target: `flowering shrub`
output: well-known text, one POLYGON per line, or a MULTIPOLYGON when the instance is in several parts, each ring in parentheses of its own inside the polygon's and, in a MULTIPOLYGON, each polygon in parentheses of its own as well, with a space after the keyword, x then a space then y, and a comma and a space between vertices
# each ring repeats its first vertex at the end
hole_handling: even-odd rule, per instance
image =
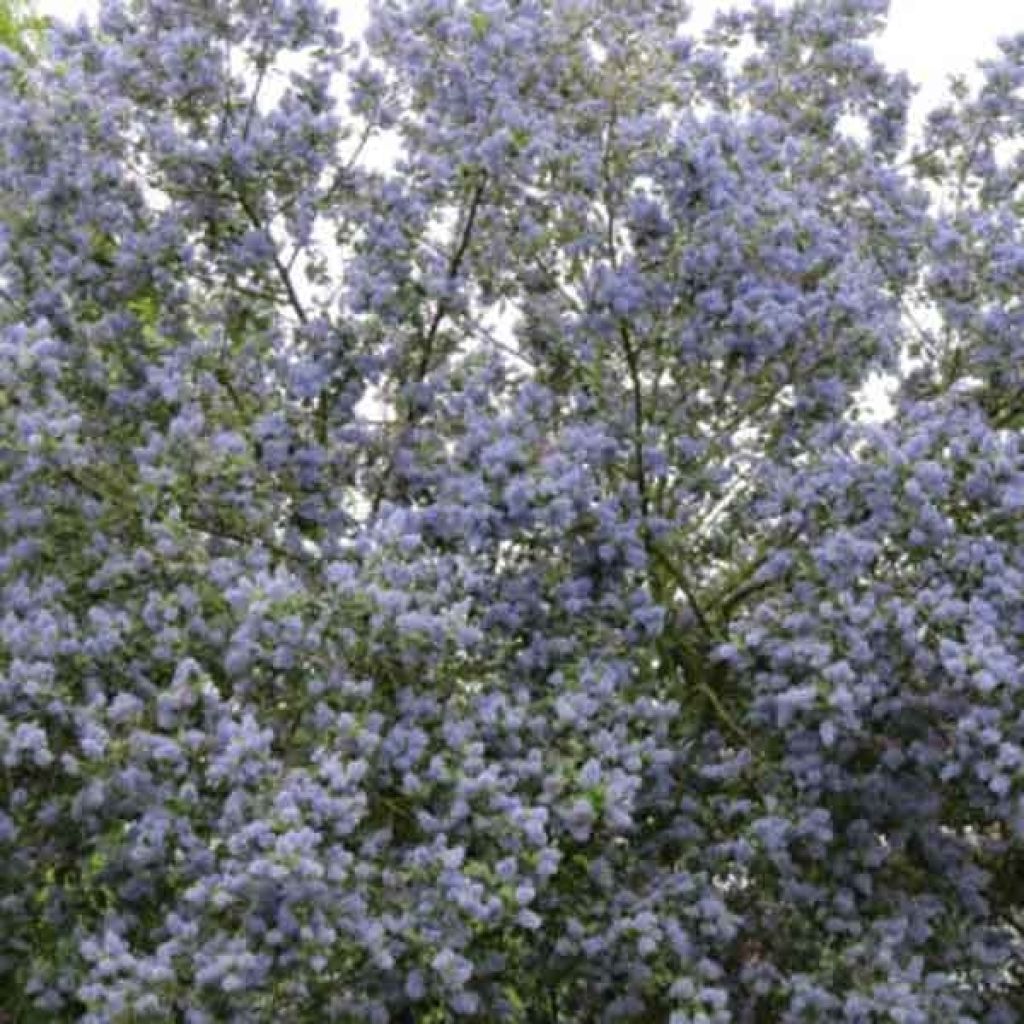
POLYGON ((712 1024, 1011 1024, 1024 1018, 1024 36, 1004 41, 975 89, 959 84, 912 149, 904 137, 911 84, 872 55, 884 0, 756 2, 692 33, 677 0, 378 0, 364 40, 348 40, 320 0, 107 0, 96 23, 54 28, 35 60, 0 52, 0 1010, 19 1022, 444 1022, 712 1024), (893 418, 865 416, 861 394, 880 373, 893 382, 893 418))

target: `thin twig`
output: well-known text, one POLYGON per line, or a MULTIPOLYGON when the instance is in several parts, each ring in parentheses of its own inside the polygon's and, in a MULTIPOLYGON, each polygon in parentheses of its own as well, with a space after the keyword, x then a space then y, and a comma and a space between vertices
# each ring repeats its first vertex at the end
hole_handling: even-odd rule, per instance
MULTIPOLYGON (((477 213, 482 201, 487 174, 482 173, 472 195, 459 242, 450 260, 447 272, 447 279, 449 283, 456 279, 469 245, 477 213)), ((441 323, 448 310, 447 298, 441 297, 438 302, 434 315, 424 338, 420 361, 417 370, 417 380, 423 381, 428 371, 434 343, 441 323)))
POLYGON ((236 183, 236 195, 245 213, 254 227, 265 234, 269 240, 273 249, 273 254, 272 258, 282 284, 285 289, 289 303, 301 324, 306 327, 309 318, 298 296, 287 267, 282 263, 278 249, 269 231, 264 224, 258 213, 248 200, 242 187, 236 183))

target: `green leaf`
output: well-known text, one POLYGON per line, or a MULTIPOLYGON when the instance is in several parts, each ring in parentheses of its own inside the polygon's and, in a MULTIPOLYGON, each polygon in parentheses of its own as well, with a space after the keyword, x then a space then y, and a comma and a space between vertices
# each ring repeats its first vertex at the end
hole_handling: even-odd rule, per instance
POLYGON ((470 18, 470 24, 477 38, 481 38, 486 34, 490 24, 490 18, 485 12, 474 12, 470 18))

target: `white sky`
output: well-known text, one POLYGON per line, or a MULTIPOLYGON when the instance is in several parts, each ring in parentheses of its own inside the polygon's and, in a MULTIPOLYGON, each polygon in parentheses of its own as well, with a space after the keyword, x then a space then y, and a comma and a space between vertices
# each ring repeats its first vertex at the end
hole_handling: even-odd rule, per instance
MULTIPOLYGON (((919 127, 923 114, 944 100, 949 76, 953 74, 972 74, 977 60, 994 55, 996 39, 1024 30, 1024 4, 1019 0, 891 0, 888 28, 878 44, 878 53, 891 68, 905 70, 920 88, 911 111, 912 126, 919 127)), ((37 11, 66 19, 75 19, 80 13, 95 14, 99 0, 34 0, 32 5, 37 11)), ((343 14, 342 22, 349 35, 361 35, 367 16, 367 0, 334 0, 343 14)), ((717 9, 742 4, 743 0, 690 0, 694 11, 692 22, 695 28, 705 25, 717 9)), ((866 401, 879 415, 886 415, 882 381, 867 387, 866 401)))
MULTIPOLYGON (((949 74, 970 72, 977 60, 993 53, 995 40, 1000 36, 1024 30, 1024 5, 1015 0, 891 0, 889 27, 879 44, 879 53, 890 66, 908 71, 912 79, 922 87, 914 106, 915 119, 942 100, 949 74)), ((72 20, 81 12, 95 13, 98 0, 35 0, 32 6, 41 12, 72 20)), ((366 21, 367 0, 336 0, 343 13, 343 22, 352 34, 360 33, 366 21)), ((705 23, 716 9, 733 5, 731 0, 691 0, 697 24, 705 23)))
MULTIPOLYGON (((906 69, 914 80, 924 86, 923 105, 931 107, 942 94, 947 74, 969 71, 975 60, 990 53, 998 36, 1024 30, 1024 5, 1014 0, 892 0, 889 28, 881 43, 881 55, 894 67, 906 69)), ((44 13, 72 19, 81 11, 91 13, 96 10, 96 0, 35 0, 34 7, 44 13)), ((339 0, 338 4, 352 32, 358 32, 365 23, 367 0, 339 0)), ((717 8, 732 5, 711 0, 691 0, 699 22, 717 8)))

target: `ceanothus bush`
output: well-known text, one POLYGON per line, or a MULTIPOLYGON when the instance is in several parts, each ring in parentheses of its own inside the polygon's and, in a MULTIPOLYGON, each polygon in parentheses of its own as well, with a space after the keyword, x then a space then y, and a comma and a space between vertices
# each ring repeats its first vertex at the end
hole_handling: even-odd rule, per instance
POLYGON ((1024 1019, 1024 38, 1004 40, 974 88, 960 82, 912 146, 905 127, 913 86, 873 56, 885 0, 757 1, 690 32, 680 0, 376 0, 364 39, 348 39, 322 0, 106 0, 96 21, 54 27, 32 57, 0 49, 0 1020, 15 1022, 483 1024, 1010 1024, 1024 1019), (865 415, 864 386, 881 375, 892 384, 893 416, 865 415))

